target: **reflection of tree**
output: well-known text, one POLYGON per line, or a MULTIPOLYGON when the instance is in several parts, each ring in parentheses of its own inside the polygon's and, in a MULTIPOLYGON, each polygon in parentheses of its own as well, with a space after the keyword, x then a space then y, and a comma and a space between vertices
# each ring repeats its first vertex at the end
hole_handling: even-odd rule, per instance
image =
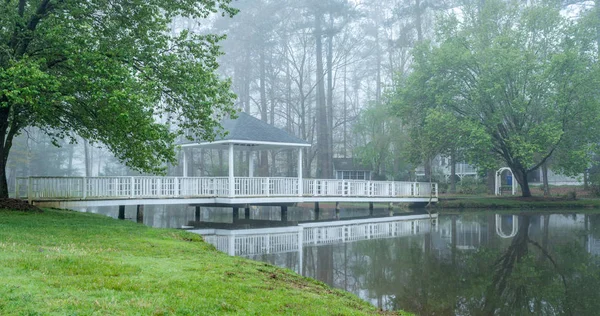
MULTIPOLYGON (((385 295, 393 297, 390 308, 407 310, 422 315, 595 315, 600 309, 600 265, 598 259, 589 255, 579 239, 562 236, 552 239, 549 218, 546 214, 543 218, 530 216, 519 216, 519 232, 505 248, 481 248, 475 251, 462 251, 453 247, 456 237, 450 238, 449 253, 435 247, 430 248, 430 239, 426 236, 370 241, 356 246, 354 250, 358 255, 367 258, 350 267, 354 276, 362 281, 362 286, 370 293, 371 297, 385 295), (543 224, 543 230, 530 229, 543 224)), ((500 246, 505 244, 498 238, 489 244, 500 246)), ((456 230, 457 225, 453 224, 451 229, 456 230)), ((451 236, 457 236, 455 230, 451 236)))
POLYGON ((568 240, 561 244, 562 240, 558 240, 555 247, 549 250, 549 215, 544 215, 544 229, 542 230, 541 243, 530 236, 531 221, 532 216, 519 216, 519 230, 509 246, 499 254, 490 256, 490 251, 484 250, 472 257, 478 266, 484 267, 486 262, 490 262, 490 269, 484 269, 470 280, 471 284, 485 284, 484 297, 479 297, 473 292, 473 299, 467 304, 470 314, 501 315, 596 315, 599 307, 597 288, 600 284, 600 267, 597 259, 589 255, 581 243, 574 240, 568 240))
POLYGON ((492 283, 488 289, 483 310, 488 314, 492 314, 495 309, 498 302, 505 301, 507 304, 520 305, 524 304, 521 300, 526 298, 525 287, 523 284, 518 285, 513 291, 508 291, 507 286, 516 263, 521 261, 528 253, 529 229, 529 216, 523 216, 518 223, 520 223, 518 233, 513 239, 511 244, 495 263, 495 270, 492 279, 492 283))

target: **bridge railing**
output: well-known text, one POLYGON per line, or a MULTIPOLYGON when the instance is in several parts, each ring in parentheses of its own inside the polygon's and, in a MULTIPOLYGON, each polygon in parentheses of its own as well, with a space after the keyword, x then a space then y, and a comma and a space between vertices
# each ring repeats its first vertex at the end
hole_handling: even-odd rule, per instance
POLYGON ((318 196, 359 196, 386 197, 390 196, 413 197, 426 197, 431 195, 438 197, 437 183, 406 182, 392 181, 377 181, 355 180, 319 179, 304 179, 303 190, 305 195, 318 196))
POLYGON ((233 255, 250 255, 291 252, 301 250, 304 245, 318 246, 322 245, 342 243, 364 240, 389 238, 415 235, 429 232, 437 227, 437 218, 435 214, 433 219, 425 218, 408 220, 400 218, 381 218, 326 222, 304 223, 297 226, 272 228, 240 230, 216 230, 213 235, 207 235, 203 237, 205 241, 215 246, 218 250, 233 255))
POLYGON ((319 179, 304 179, 302 185, 302 191, 299 191, 299 182, 297 178, 281 177, 234 177, 234 192, 230 195, 229 188, 229 177, 155 177, 137 176, 135 177, 35 177, 17 178, 15 195, 20 198, 27 198, 31 200, 58 199, 106 199, 151 198, 199 197, 250 197, 291 196, 372 197, 423 197, 432 196, 437 197, 437 183, 431 183, 384 181, 319 179))

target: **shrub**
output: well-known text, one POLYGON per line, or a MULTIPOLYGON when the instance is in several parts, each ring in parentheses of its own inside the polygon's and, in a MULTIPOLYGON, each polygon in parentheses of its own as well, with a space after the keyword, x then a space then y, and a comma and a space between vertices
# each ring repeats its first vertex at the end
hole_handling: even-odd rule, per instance
POLYGON ((484 194, 488 191, 485 183, 482 178, 477 179, 473 177, 463 177, 463 179, 457 183, 457 193, 466 194, 484 194))

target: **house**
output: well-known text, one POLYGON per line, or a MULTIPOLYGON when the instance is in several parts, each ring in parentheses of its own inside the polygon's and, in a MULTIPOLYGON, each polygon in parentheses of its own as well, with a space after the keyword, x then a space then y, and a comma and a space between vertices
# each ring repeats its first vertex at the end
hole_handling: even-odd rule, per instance
MULTIPOLYGON (((449 180, 451 173, 450 158, 446 157, 438 156, 433 160, 432 167, 433 174, 443 175, 447 181, 449 180)), ((471 177, 478 178, 478 172, 477 168, 465 162, 459 162, 455 164, 455 173, 461 180, 465 177, 471 177)), ((420 165, 415 171, 417 177, 425 177, 424 167, 420 165)))
POLYGON ((372 180, 373 172, 370 167, 360 163, 360 162, 352 158, 333 158, 333 164, 335 179, 341 179, 364 180, 372 180))

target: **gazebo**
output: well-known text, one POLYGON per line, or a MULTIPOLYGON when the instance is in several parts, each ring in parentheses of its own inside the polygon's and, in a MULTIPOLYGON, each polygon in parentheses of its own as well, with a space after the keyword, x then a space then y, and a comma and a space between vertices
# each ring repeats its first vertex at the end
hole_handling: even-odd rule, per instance
POLYGON ((329 202, 333 203, 344 202, 388 203, 437 201, 437 185, 433 183, 403 182, 397 181, 378 181, 354 179, 303 179, 303 149, 310 146, 309 143, 245 113, 239 113, 237 118, 223 120, 222 125, 227 134, 210 142, 192 142, 179 144, 183 152, 183 176, 131 176, 85 177, 32 177, 18 178, 14 196, 27 198, 29 201, 55 207, 81 207, 118 205, 124 213, 124 205, 177 204, 230 206, 234 207, 253 205, 282 205, 282 211, 288 203, 312 203, 329 202), (247 176, 234 176, 234 150, 254 151, 280 149, 286 148, 298 150, 297 169, 297 177, 254 177, 253 166, 253 158, 249 159, 250 164, 247 176), (186 148, 198 147, 227 150, 229 163, 227 176, 213 177, 190 177, 188 173, 186 148))
MULTIPOLYGON (((244 112, 240 112, 235 119, 227 118, 221 124, 226 134, 222 137, 220 137, 211 142, 198 142, 184 143, 180 145, 183 152, 183 178, 188 176, 186 148, 197 147, 201 147, 209 149, 228 149, 228 191, 231 197, 235 191, 234 158, 234 150, 257 151, 287 148, 296 148, 298 151, 297 172, 298 190, 298 197, 303 195, 302 177, 303 172, 302 167, 303 153, 302 149, 311 146, 311 144, 278 128, 256 118, 244 112)), ((253 155, 250 155, 249 164, 249 178, 254 177, 254 166, 253 155)))

